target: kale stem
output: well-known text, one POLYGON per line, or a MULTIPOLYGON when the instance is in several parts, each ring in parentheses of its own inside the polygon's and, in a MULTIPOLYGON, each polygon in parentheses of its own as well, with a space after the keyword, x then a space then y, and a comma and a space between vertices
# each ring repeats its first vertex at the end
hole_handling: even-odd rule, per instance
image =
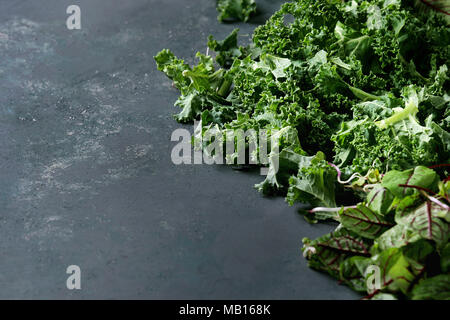
POLYGON ((349 88, 353 93, 356 97, 364 101, 371 100, 380 100, 380 97, 368 93, 362 90, 357 88, 350 85, 348 85, 349 88))
POLYGON ((232 85, 232 81, 228 80, 224 80, 218 91, 218 95, 222 97, 226 97, 228 95, 231 85, 232 85))

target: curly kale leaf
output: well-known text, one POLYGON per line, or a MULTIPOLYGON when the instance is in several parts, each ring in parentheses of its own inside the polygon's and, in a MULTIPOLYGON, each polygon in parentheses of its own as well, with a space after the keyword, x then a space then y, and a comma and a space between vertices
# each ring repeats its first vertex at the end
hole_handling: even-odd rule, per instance
POLYGON ((371 168, 376 168, 384 172, 386 168, 393 169, 401 169, 410 168, 420 165, 431 165, 443 163, 448 159, 448 137, 446 132, 428 117, 424 124, 420 124, 416 116, 418 112, 422 94, 409 87, 405 96, 403 108, 399 107, 392 108, 386 104, 386 101, 375 101, 357 106, 353 120, 342 123, 341 128, 332 138, 335 143, 336 161, 343 167, 352 172, 366 172, 371 168))
POLYGON ((316 206, 334 207, 336 206, 335 195, 335 186, 337 173, 325 160, 325 156, 323 153, 319 152, 315 157, 303 158, 299 165, 299 169, 297 175, 292 176, 289 181, 289 188, 286 200, 292 205, 297 202, 305 203, 309 203, 316 206))
POLYGON ((158 69, 166 74, 168 78, 172 80, 175 87, 180 90, 181 94, 175 105, 183 109, 180 113, 174 117, 179 121, 184 123, 193 121, 199 118, 203 111, 209 110, 216 115, 216 121, 230 121, 234 116, 234 112, 230 111, 229 103, 225 98, 229 93, 232 82, 227 71, 223 69, 215 70, 212 57, 197 53, 197 57, 199 62, 196 66, 191 67, 178 58, 169 50, 162 50, 155 58, 158 69))
POLYGON ((158 70, 163 72, 167 77, 173 81, 174 86, 182 92, 186 92, 189 86, 190 82, 188 78, 183 75, 184 71, 191 70, 190 66, 183 61, 185 60, 178 59, 169 49, 164 49, 155 56, 155 62, 156 60, 158 70))
POLYGON ((251 16, 251 15, 255 13, 257 9, 255 0, 217 0, 217 9, 219 13, 218 20, 221 22, 236 20, 247 22, 251 16))

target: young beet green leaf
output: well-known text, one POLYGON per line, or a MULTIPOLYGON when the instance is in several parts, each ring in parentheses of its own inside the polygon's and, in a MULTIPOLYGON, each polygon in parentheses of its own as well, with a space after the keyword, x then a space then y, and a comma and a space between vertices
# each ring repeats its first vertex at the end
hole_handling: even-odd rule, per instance
MULTIPOLYGON (((342 224, 338 231, 350 232, 359 239, 364 239, 370 248, 369 255, 354 252, 346 255, 341 251, 336 252, 336 245, 330 245, 329 241, 337 238, 336 234, 331 234, 313 241, 306 239, 304 249, 310 261, 311 267, 329 273, 355 290, 362 292, 368 292, 368 298, 375 299, 384 298, 380 294, 395 293, 395 298, 401 296, 408 297, 412 296, 411 290, 418 280, 427 276, 426 269, 441 269, 443 273, 448 271, 449 257, 448 241, 450 224, 441 217, 448 213, 444 199, 446 192, 442 182, 435 184, 435 171, 425 168, 418 168, 403 172, 397 172, 386 180, 396 177, 394 180, 412 179, 421 186, 439 185, 442 195, 435 195, 435 202, 429 200, 426 193, 417 192, 404 196, 403 192, 399 192, 399 197, 395 197, 388 188, 384 188, 381 184, 371 185, 370 191, 367 191, 366 202, 353 207, 341 208, 338 221, 342 224), (373 276, 379 276, 381 288, 374 292, 366 283, 373 280, 373 276), (379 274, 370 274, 368 270, 373 270, 374 266, 380 270, 379 274), (436 261, 436 250, 440 258, 436 261), (337 263, 339 263, 339 275, 337 271, 337 263), (394 214, 396 224, 391 222, 394 218, 394 214), (318 257, 313 255, 319 251, 318 257)), ((330 210, 326 208, 317 208, 311 211, 330 210)), ((395 191, 397 186, 393 184, 395 191)))
POLYGON ((416 186, 425 189, 435 190, 436 192, 439 180, 439 176, 431 169, 424 167, 420 166, 413 169, 402 171, 395 171, 397 170, 390 171, 385 175, 382 181, 382 186, 387 189, 395 196, 399 198, 402 198, 417 192, 417 190, 407 186, 416 186))
POLYGON ((395 219, 398 224, 406 227, 410 230, 419 234, 422 238, 434 241, 440 247, 447 243, 450 235, 450 224, 440 218, 441 213, 444 209, 429 200, 417 207, 409 210, 408 209, 397 211, 395 219))
POLYGON ((396 292, 400 291, 405 294, 407 294, 411 285, 415 279, 420 273, 423 267, 422 265, 410 261, 403 253, 401 249, 397 248, 390 248, 370 258, 370 261, 356 261, 355 263, 360 266, 362 273, 369 277, 370 275, 366 273, 366 268, 373 265, 378 266, 380 271, 380 280, 381 290, 388 290, 392 292, 396 292))
POLYGON ((367 207, 379 215, 383 216, 388 213, 394 200, 394 196, 388 189, 384 188, 381 184, 377 184, 367 195, 367 207))
POLYGON ((317 270, 326 272, 338 279, 340 278, 340 273, 341 263, 351 256, 359 255, 365 257, 370 256, 369 250, 371 245, 369 241, 358 236, 344 228, 338 228, 333 232, 314 240, 306 238, 302 240, 304 245, 302 250, 304 255, 309 261, 309 265, 317 270))
POLYGON ((402 247, 419 240, 423 238, 418 234, 419 233, 412 230, 408 227, 403 225, 395 225, 395 226, 386 231, 382 234, 375 240, 375 244, 377 249, 383 251, 388 249, 392 247, 402 247))
POLYGON ((363 237, 370 239, 374 239, 393 226, 391 223, 384 219, 384 217, 376 213, 369 208, 363 204, 359 204, 356 208, 350 208, 343 210, 340 214, 340 221, 344 227, 363 237))
POLYGON ((357 266, 356 261, 367 261, 367 257, 358 256, 354 256, 344 260, 340 265, 339 280, 344 282, 354 290, 362 293, 366 293, 368 289, 367 286, 367 282, 363 274, 362 274, 357 266))

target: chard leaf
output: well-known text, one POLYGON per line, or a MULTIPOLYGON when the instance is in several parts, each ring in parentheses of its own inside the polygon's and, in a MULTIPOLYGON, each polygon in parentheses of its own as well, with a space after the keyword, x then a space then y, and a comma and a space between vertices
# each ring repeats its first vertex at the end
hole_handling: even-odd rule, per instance
POLYGON ((417 192, 417 190, 412 188, 404 187, 404 185, 411 186, 417 186, 423 188, 435 190, 439 181, 438 175, 431 169, 421 166, 419 166, 414 169, 410 169, 405 171, 398 171, 394 170, 387 172, 382 181, 382 186, 389 190, 392 194, 399 198, 403 198, 407 196, 417 192))
POLYGON ((383 185, 378 184, 371 190, 367 196, 367 204, 368 208, 378 214, 383 216, 388 213, 393 202, 394 198, 393 194, 387 189, 382 186, 383 185))
POLYGON ((315 240, 311 240, 307 238, 303 239, 304 246, 302 250, 305 256, 309 261, 310 266, 320 271, 327 272, 338 279, 341 271, 341 263, 348 258, 356 255, 369 256, 370 243, 366 240, 343 228, 338 227, 335 231, 330 233, 315 240))
POLYGON ((370 239, 374 239, 376 238, 392 226, 392 224, 385 220, 384 217, 376 213, 369 208, 363 204, 359 204, 356 208, 350 208, 343 210, 340 214, 340 220, 343 225, 348 229, 363 237, 370 239))
POLYGON ((360 292, 367 292, 367 287, 365 277, 361 274, 360 270, 357 265, 357 262, 366 260, 367 258, 359 256, 353 256, 343 261, 340 266, 340 280, 344 282, 348 285, 354 290, 360 292))
POLYGON ((446 244, 450 235, 450 224, 440 218, 442 208, 433 202, 427 201, 416 208, 397 211, 395 219, 397 223, 404 226, 420 235, 422 238, 434 241, 439 246, 446 244))
POLYGON ((403 225, 397 225, 384 232, 381 236, 375 240, 377 247, 382 251, 386 250, 392 247, 401 247, 405 246, 410 243, 421 239, 421 237, 418 233, 403 225))
POLYGON ((381 290, 387 289, 393 292, 400 291, 405 294, 408 292, 411 285, 421 271, 419 267, 423 267, 417 263, 411 264, 411 261, 406 257, 404 255, 401 249, 397 248, 390 248, 371 258, 373 264, 380 268, 381 283, 381 290))

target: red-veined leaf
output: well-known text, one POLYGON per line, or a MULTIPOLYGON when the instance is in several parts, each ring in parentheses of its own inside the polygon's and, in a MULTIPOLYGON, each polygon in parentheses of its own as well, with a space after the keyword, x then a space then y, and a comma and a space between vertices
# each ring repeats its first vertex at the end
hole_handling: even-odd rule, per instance
POLYGON ((376 213, 364 205, 360 204, 355 208, 349 208, 345 210, 340 213, 341 219, 341 223, 348 229, 363 237, 370 239, 374 239, 380 235, 388 229, 393 226, 392 224, 387 221, 380 215, 376 213))

